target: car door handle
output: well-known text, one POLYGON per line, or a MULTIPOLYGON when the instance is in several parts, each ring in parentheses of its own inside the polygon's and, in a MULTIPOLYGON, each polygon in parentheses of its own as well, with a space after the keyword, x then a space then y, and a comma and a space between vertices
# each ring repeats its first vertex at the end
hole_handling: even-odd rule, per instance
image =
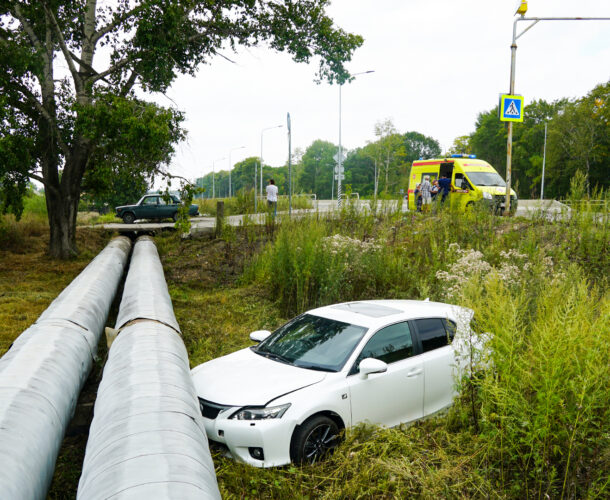
POLYGON ((422 373, 422 369, 415 369, 407 373, 407 377, 414 377, 419 375, 422 373))

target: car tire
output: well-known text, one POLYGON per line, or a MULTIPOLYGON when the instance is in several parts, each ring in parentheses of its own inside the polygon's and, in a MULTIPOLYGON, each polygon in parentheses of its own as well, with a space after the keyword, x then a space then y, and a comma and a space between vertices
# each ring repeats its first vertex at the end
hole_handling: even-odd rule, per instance
POLYGON ((172 217, 173 221, 176 222, 178 221, 179 216, 178 212, 175 212, 172 217))
POLYGON ((323 415, 317 415, 312 417, 296 428, 291 441, 290 453, 293 461, 297 463, 314 464, 332 452, 339 442, 340 436, 340 432, 337 423, 330 418, 323 415))
POLYGON ((127 212, 129 213, 125 213, 122 217, 124 223, 127 224, 131 224, 135 221, 135 217, 133 213, 127 212))

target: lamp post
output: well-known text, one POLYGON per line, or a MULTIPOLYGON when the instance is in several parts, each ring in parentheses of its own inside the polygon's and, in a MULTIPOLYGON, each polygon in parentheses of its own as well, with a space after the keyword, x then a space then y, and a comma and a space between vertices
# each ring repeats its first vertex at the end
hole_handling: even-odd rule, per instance
MULTIPOLYGON (((342 165, 343 163, 342 140, 341 134, 342 130, 342 93, 341 93, 343 82, 339 83, 339 143, 337 159, 338 168, 337 179, 337 207, 340 208, 341 206, 341 177, 343 174, 343 169, 342 165)), ((362 72, 356 73, 351 75, 351 78, 354 78, 359 75, 364 74, 373 73, 374 69, 362 72)))
POLYGON ((291 122, 290 113, 287 113, 287 122, 288 144, 288 158, 289 196, 289 215, 291 218, 292 212, 292 180, 291 151, 291 122))
POLYGON ((545 167, 546 157, 547 135, 547 122, 545 122, 544 140, 543 157, 542 171, 541 188, 541 192, 540 197, 541 201, 543 200, 544 190, 545 167))
POLYGON ((213 161, 213 185, 212 198, 215 198, 215 162, 225 160, 225 157, 221 158, 220 158, 213 161))
MULTIPOLYGON (((513 34, 511 48, 510 90, 509 94, 514 96, 515 80, 516 53, 517 47, 516 40, 541 21, 588 21, 593 20, 606 21, 610 20, 610 18, 603 17, 525 17, 527 10, 527 0, 522 0, 516 14, 520 14, 521 17, 515 18, 513 25, 513 34), (521 33, 517 34, 517 23, 521 21, 532 21, 521 33)), ((513 121, 508 121, 507 146, 506 188, 505 203, 505 215, 510 215, 511 168, 512 156, 513 130, 513 121)))
POLYGON ((233 151, 246 148, 244 146, 234 148, 230 149, 229 154, 229 198, 231 198, 232 194, 232 189, 231 174, 232 168, 231 155, 232 151, 233 151))
POLYGON ((281 128, 284 126, 280 124, 280 125, 265 128, 261 130, 261 144, 260 167, 260 195, 262 198, 263 194, 263 134, 264 132, 272 129, 281 128))

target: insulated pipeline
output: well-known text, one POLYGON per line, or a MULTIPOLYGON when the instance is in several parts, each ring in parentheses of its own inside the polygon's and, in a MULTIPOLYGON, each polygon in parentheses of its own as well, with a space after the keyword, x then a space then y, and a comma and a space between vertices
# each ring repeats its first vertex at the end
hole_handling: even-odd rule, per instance
POLYGON ((149 237, 141 237, 136 243, 126 281, 116 327, 120 332, 111 346, 95 405, 77 498, 91 500, 112 498, 121 499, 221 499, 196 394, 190 375, 188 357, 173 310, 162 268, 154 242, 149 237))
POLYGON ((79 394, 92 366, 97 344, 126 265, 131 247, 129 239, 123 237, 112 240, 103 250, 52 303, 33 325, 20 335, 9 350, 0 360, 0 465, 0 499, 45 499, 53 474, 56 460, 65 431, 74 412, 79 394))

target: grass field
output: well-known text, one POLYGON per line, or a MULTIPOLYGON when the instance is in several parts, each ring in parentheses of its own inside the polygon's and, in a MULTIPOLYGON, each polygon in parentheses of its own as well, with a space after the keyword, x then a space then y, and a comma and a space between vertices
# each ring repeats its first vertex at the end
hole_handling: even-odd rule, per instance
MULTIPOLYGON (((261 470, 233 462, 215 451, 216 470, 223 498, 459 498, 470 497, 517 498, 607 498, 610 494, 610 390, 610 295, 607 290, 610 273, 610 228, 581 212, 563 223, 494 217, 476 212, 461 216, 445 212, 429 216, 394 214, 359 215, 347 207, 338 220, 317 216, 297 222, 284 220, 276 226, 228 228, 219 240, 183 240, 167 232, 156 237, 177 319, 180 323, 192 366, 251 344, 247 334, 254 329, 274 329, 295 314, 312 307, 341 300, 400 298, 445 300, 474 308, 479 332, 492 332, 493 356, 468 380, 461 381, 461 395, 449 413, 416 424, 390 429, 360 427, 348 433, 344 442, 328 461, 314 466, 261 470)), ((80 257, 60 264, 45 257, 45 227, 27 220, 2 226, 13 235, 0 240, 0 319, 2 323, 0 355, 103 246, 111 235, 97 230, 79 228, 80 257)), ((50 494, 50 498, 74 498, 87 434, 75 432, 65 439, 50 494)), ((91 399, 102 367, 98 365, 82 398, 91 399)))

